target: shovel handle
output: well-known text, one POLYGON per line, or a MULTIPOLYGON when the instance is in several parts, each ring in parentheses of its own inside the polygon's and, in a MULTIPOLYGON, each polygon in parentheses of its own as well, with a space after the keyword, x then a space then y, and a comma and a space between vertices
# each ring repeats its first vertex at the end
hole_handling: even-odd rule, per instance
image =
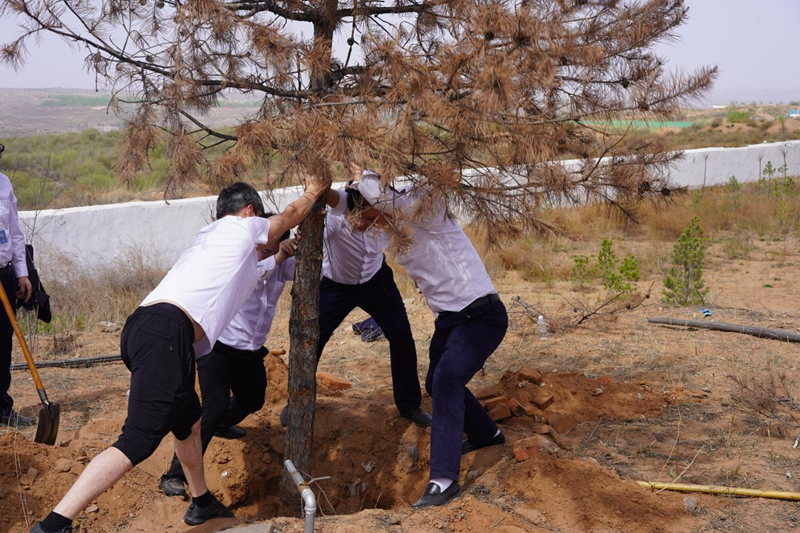
POLYGON ((12 308, 7 294, 4 288, 0 282, 0 299, 17 337, 25 357, 27 364, 32 375, 39 394, 41 398, 44 392, 44 387, 40 378, 27 343, 22 333, 16 320, 15 314, 12 308))

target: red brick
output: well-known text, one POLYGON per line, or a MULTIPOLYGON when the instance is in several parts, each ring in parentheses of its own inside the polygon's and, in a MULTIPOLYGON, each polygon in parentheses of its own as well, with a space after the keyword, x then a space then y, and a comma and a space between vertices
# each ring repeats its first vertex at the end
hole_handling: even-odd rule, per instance
POLYGON ((523 367, 522 369, 517 372, 517 380, 519 381, 526 380, 536 384, 540 383, 542 378, 541 373, 535 370, 531 369, 527 367, 523 367))
POLYGON ((533 431, 538 434, 542 434, 542 435, 551 433, 551 429, 549 425, 545 424, 543 425, 534 425, 533 427, 533 431))
POLYGON ((577 425, 577 421, 566 415, 553 414, 547 417, 547 421, 554 431, 560 434, 567 434, 577 425))
POLYGON ((499 421, 504 420, 512 416, 511 412, 507 405, 500 404, 488 413, 495 422, 499 421))
POLYGON ((523 405, 523 406, 526 416, 530 417, 534 417, 534 416, 538 415, 540 410, 531 403, 527 403, 523 405))
POLYGON ((494 385, 480 390, 475 393, 476 398, 480 400, 485 400, 490 398, 502 396, 504 395, 504 391, 500 385, 494 385))
POLYGON ((523 448, 515 448, 513 452, 515 458, 517 462, 521 462, 525 461, 529 459, 531 455, 527 449, 523 448))
POLYGON ((491 398, 485 401, 485 407, 489 412, 499 405, 507 403, 507 398, 504 396, 498 396, 500 397, 491 398))
POLYGON ((532 401, 532 396, 527 390, 521 389, 515 393, 514 397, 523 405, 532 401))
POLYGON ((515 399, 513 398, 509 400, 508 405, 509 408, 514 415, 521 417, 526 416, 525 408, 515 399))
POLYGON ((532 402, 538 407, 543 410, 547 409, 554 402, 554 397, 549 393, 543 390, 539 389, 538 390, 534 390, 532 402))
POLYGON ((528 417, 512 417, 502 422, 507 425, 511 425, 528 428, 530 429, 534 428, 535 424, 534 420, 528 417))
POLYGON ((606 384, 611 383, 613 380, 610 375, 604 375, 596 379, 597 383, 606 384))
POLYGON ((317 379, 321 381, 326 385, 331 388, 335 390, 346 390, 352 388, 352 384, 327 372, 317 372, 317 379))

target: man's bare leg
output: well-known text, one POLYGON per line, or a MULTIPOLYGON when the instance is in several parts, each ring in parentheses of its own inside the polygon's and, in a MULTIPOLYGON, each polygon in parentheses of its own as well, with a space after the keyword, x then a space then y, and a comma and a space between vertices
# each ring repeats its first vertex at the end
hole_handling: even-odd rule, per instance
POLYGON ((190 436, 184 440, 174 439, 174 448, 182 467, 192 496, 197 497, 205 494, 208 490, 204 476, 204 471, 202 447, 200 432, 201 418, 193 426, 190 436))
POLYGON ((132 463, 121 451, 114 447, 110 447, 101 453, 92 460, 68 492, 55 508, 54 512, 72 520, 92 501, 112 486, 127 472, 133 467, 132 463))

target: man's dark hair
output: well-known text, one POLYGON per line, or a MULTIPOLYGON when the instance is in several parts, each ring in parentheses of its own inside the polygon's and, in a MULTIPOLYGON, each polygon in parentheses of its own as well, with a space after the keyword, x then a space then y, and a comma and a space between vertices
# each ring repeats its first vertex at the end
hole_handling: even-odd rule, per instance
MULTIPOLYGON (((287 230, 280 238, 280 242, 281 242, 290 238, 291 234, 291 230, 287 230)), ((276 216, 276 213, 272 212, 266 212, 260 216, 263 218, 269 219, 271 217, 276 216)))
POLYGON ((236 214, 248 205, 252 205, 255 216, 262 216, 264 212, 263 202, 259 194, 254 187, 246 183, 241 182, 237 182, 221 190, 218 197, 216 207, 216 219, 218 220, 225 216, 236 214))
POLYGON ((357 190, 349 187, 354 182, 351 180, 345 188, 347 211, 350 212, 362 211, 370 207, 367 201, 363 197, 363 195, 357 190))

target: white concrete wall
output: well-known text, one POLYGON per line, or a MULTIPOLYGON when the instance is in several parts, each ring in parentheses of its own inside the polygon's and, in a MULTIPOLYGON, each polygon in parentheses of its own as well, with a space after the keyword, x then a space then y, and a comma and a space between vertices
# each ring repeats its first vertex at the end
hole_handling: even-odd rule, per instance
MULTIPOLYGON (((20 221, 37 250, 37 258, 44 262, 67 259, 82 268, 125 261, 127 254, 140 253, 153 264, 168 268, 191 243, 196 232, 211 221, 216 197, 205 197, 170 201, 136 202, 41 211, 20 213, 20 221)), ((782 166, 785 160, 791 175, 800 175, 800 141, 766 144, 731 149, 717 148, 688 150, 672 171, 671 178, 675 185, 697 188, 705 184, 709 186, 726 182, 733 174, 741 182, 758 180, 759 170, 770 160, 775 168, 782 166)), ((294 187, 275 191, 264 199, 269 210, 279 211, 299 196, 299 188, 294 187)))

